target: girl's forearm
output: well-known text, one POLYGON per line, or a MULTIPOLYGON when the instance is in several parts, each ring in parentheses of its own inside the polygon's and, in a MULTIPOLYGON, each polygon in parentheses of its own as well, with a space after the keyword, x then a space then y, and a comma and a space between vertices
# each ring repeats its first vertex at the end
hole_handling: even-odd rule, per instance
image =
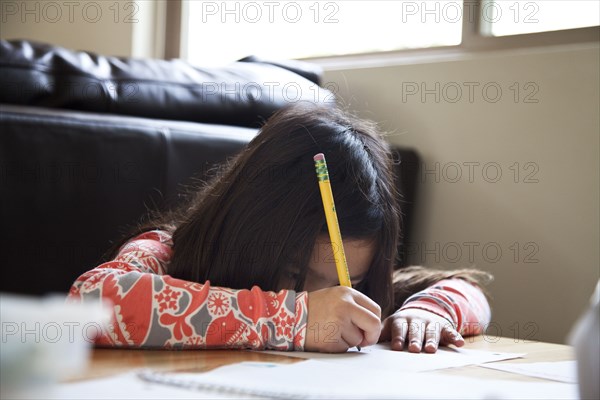
POLYGON ((409 297, 404 303, 401 309, 415 308, 430 311, 447 319, 459 333, 466 336, 481 334, 490 321, 491 315, 490 307, 483 293, 477 286, 462 279, 445 279, 409 297))
POLYGON ((97 344, 111 346, 161 348, 239 348, 293 350, 302 350, 304 345, 307 314, 307 294, 284 290, 276 293, 263 291, 256 287, 249 290, 237 290, 211 286, 209 281, 202 284, 190 282, 163 275, 172 248, 164 242, 171 239, 155 230, 139 236, 121 248, 116 258, 95 268, 79 277, 72 286, 69 296, 70 301, 110 301, 113 306, 113 323, 98 337, 97 344))

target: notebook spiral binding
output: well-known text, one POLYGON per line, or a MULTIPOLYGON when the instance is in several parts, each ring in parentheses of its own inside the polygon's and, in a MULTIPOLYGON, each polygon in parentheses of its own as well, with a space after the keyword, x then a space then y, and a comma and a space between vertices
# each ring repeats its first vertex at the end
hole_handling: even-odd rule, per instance
MULTIPOLYGON (((296 392, 287 392, 264 389, 257 390, 257 389, 240 386, 236 386, 235 383, 229 384, 220 384, 212 382, 207 382, 193 381, 186 379, 177 378, 168 373, 159 372, 147 369, 143 369, 137 373, 138 378, 149 383, 167 385, 183 389, 205 391, 210 391, 227 394, 249 396, 254 396, 262 398, 287 399, 305 399, 310 397, 296 392)), ((314 398, 312 395, 310 398, 314 398)))

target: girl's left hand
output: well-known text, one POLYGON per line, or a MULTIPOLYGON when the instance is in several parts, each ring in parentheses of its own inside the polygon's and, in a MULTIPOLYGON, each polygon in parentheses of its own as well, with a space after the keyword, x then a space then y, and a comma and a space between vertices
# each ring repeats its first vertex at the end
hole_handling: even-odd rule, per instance
POLYGON ((426 353, 435 353, 439 345, 447 345, 452 344, 458 347, 464 346, 464 340, 448 320, 431 312, 419 309, 408 309, 401 311, 399 310, 384 320, 379 342, 387 341, 391 341, 391 349, 401 351, 408 345, 408 351, 414 353, 421 352, 422 348, 426 353))

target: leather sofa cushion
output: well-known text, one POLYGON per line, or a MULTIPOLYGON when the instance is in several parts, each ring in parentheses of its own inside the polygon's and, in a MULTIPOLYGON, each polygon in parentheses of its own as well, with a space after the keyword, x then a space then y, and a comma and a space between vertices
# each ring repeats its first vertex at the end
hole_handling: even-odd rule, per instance
POLYGON ((26 105, 87 111, 160 119, 179 120, 253 127, 258 127, 276 111, 289 103, 305 101, 335 104, 334 95, 303 76, 318 81, 318 72, 298 62, 288 67, 284 64, 277 65, 256 59, 257 62, 236 62, 217 68, 202 68, 180 60, 156 60, 109 57, 32 42, 1 40, 0 45, 0 103, 26 105))

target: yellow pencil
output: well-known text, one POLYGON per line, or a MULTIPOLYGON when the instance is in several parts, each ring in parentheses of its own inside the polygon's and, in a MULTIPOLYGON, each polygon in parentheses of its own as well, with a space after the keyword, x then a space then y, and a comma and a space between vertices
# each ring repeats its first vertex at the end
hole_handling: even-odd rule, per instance
POLYGON ((339 281, 342 286, 352 287, 343 245, 339 224, 337 217, 333 195, 327 167, 324 154, 320 152, 313 157, 315 164, 322 199, 330 238, 339 281))

